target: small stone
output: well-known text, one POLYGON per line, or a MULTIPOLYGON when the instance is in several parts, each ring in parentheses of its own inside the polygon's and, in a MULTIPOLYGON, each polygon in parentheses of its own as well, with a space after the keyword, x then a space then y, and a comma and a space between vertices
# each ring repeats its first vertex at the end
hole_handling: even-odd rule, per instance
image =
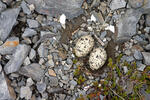
POLYGON ((78 83, 74 80, 71 80, 70 83, 71 85, 76 86, 77 84, 78 83))
POLYGON ((150 44, 146 45, 145 49, 148 50, 150 50, 150 44))
POLYGON ((68 76, 62 76, 63 81, 64 80, 68 80, 69 79, 68 76))
POLYGON ((48 51, 45 47, 43 42, 39 47, 38 49, 38 53, 41 58, 47 57, 48 53, 48 51))
POLYGON ((72 65, 73 63, 73 61, 69 58, 67 58, 67 62, 65 62, 69 65, 72 65))
POLYGON ((12 54, 19 44, 19 38, 17 37, 11 37, 7 39, 5 43, 1 46, 0 47, 0 53, 1 55, 12 54))
POLYGON ((12 73, 18 71, 23 63, 29 52, 30 48, 30 46, 23 44, 19 44, 16 49, 15 54, 14 52, 13 56, 9 61, 4 67, 4 69, 6 73, 7 74, 12 73))
POLYGON ((1 63, 0 65, 0 74, 2 70, 2 68, 1 63))
POLYGON ((11 31, 13 27, 16 23, 16 20, 20 11, 20 8, 12 8, 14 9, 9 9, 4 11, 4 12, 1 13, 0 18, 0 40, 5 41, 6 38, 7 40, 7 38, 11 32, 11 31), (6 27, 7 25, 7 29, 6 27))
POLYGON ((29 7, 30 10, 33 11, 35 10, 35 8, 34 4, 30 4, 29 7))
POLYGON ((56 73, 53 71, 55 70, 49 69, 48 70, 49 75, 56 77, 56 73))
POLYGON ((144 59, 143 58, 142 53, 140 51, 136 50, 134 53, 134 55, 135 59, 140 60, 144 59))
POLYGON ((27 18, 27 22, 30 28, 36 28, 40 25, 39 24, 36 20, 28 19, 27 18))
POLYGON ((26 66, 27 65, 31 64, 29 57, 25 57, 27 58, 25 59, 23 64, 26 66))
POLYGON ((105 50, 101 47, 94 49, 91 53, 89 59, 89 63, 90 67, 92 70, 96 70, 100 68, 104 65, 107 58, 107 55, 105 50))
POLYGON ((36 51, 33 49, 32 48, 29 54, 29 57, 32 61, 35 57, 36 59, 36 51))
POLYGON ((137 70, 141 71, 145 71, 144 70, 146 67, 147 66, 139 62, 136 63, 138 68, 137 69, 137 70))
POLYGON ((128 71, 128 70, 127 66, 123 66, 124 73, 126 74, 128 71))
POLYGON ((146 65, 150 65, 150 53, 148 52, 142 52, 144 58, 144 62, 146 65))
POLYGON ((125 0, 112 0, 110 4, 110 5, 111 10, 115 10, 118 9, 123 8, 127 5, 126 4, 125 0))
POLYGON ((36 85, 37 88, 40 93, 43 93, 46 89, 46 84, 44 83, 39 83, 39 81, 36 85))
POLYGON ((31 12, 27 5, 27 3, 23 0, 21 4, 21 6, 23 10, 24 13, 29 15, 30 13, 31 15, 31 12))
POLYGON ((25 98, 26 100, 30 100, 32 95, 32 92, 29 87, 25 86, 22 86, 20 89, 20 98, 23 98, 21 99, 25 98))
POLYGON ((27 81, 27 82, 26 86, 30 87, 31 86, 35 83, 33 82, 32 78, 28 78, 27 81))
POLYGON ((50 80, 49 85, 52 86, 58 86, 58 81, 57 77, 49 76, 49 82, 50 80))
POLYGON ((85 35, 87 36, 83 36, 79 38, 75 46, 75 53, 77 57, 83 57, 87 55, 92 49, 94 45, 94 39, 90 36, 92 35, 85 35))
POLYGON ((32 36, 37 34, 37 33, 34 29, 26 28, 23 34, 22 33, 22 37, 32 37, 32 36))
POLYGON ((34 80, 36 81, 40 81, 43 77, 44 73, 44 71, 38 63, 32 63, 32 64, 22 67, 19 71, 19 73, 25 76, 30 77, 34 80))

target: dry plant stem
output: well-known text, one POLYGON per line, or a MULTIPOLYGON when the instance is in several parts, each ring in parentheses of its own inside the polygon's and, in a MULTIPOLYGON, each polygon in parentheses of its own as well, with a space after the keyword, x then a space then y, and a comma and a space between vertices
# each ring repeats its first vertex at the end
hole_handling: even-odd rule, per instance
POLYGON ((94 36, 101 45, 104 46, 105 45, 101 39, 99 38, 98 37, 95 33, 94 36))
POLYGON ((125 100, 124 98, 118 95, 115 91, 110 88, 109 88, 114 94, 120 98, 120 99, 125 100))

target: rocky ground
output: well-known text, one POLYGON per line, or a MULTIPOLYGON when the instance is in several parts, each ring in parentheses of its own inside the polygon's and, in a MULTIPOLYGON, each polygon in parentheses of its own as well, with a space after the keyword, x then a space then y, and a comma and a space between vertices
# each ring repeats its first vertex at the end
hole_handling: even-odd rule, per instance
POLYGON ((150 100, 150 0, 0 0, 0 100, 150 100))

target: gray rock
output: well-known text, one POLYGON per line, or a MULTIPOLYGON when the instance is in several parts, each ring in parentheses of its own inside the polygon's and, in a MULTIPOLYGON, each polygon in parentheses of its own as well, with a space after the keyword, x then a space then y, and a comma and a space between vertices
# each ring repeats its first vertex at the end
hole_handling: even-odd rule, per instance
POLYGON ((142 14, 143 13, 138 10, 140 9, 134 10, 136 9, 128 9, 124 15, 119 19, 119 22, 117 26, 118 26, 118 30, 117 39, 118 42, 123 42, 128 40, 132 37, 131 36, 135 35, 137 31, 136 30, 136 25, 138 22, 142 14))
POLYGON ((150 15, 146 15, 146 26, 150 26, 150 15))
POLYGON ((7 74, 12 73, 18 71, 21 66, 22 65, 30 50, 30 46, 28 46, 24 44, 19 44, 16 49, 14 54, 13 55, 13 56, 9 61, 4 67, 4 69, 6 73, 7 74))
POLYGON ((140 51, 136 50, 134 53, 134 55, 135 59, 140 60, 144 59, 143 58, 142 53, 140 51))
POLYGON ((28 77, 26 86, 30 86, 29 87, 33 85, 34 83, 32 79, 33 78, 29 78, 28 77))
POLYGON ((36 59, 36 51, 33 49, 31 49, 29 56, 29 57, 32 61, 35 57, 36 59))
POLYGON ((0 54, 3 55, 12 54, 16 48, 19 43, 19 38, 17 37, 11 37, 7 39, 5 43, 1 46, 0 47, 0 54), (12 43, 12 44, 9 43, 13 42, 12 43))
POLYGON ((144 62, 146 65, 150 65, 150 53, 148 52, 142 52, 144 58, 144 62))
POLYGON ((136 62, 138 68, 137 69, 137 70, 141 71, 145 71, 144 70, 146 67, 146 65, 145 65, 140 62, 136 62))
POLYGON ((0 74, 2 70, 2 68, 1 63, 0 65, 0 74))
POLYGON ((39 46, 38 51, 38 53, 41 58, 47 57, 48 53, 48 51, 45 47, 43 43, 39 46))
POLYGON ((50 80, 49 85, 52 86, 58 86, 58 81, 57 77, 49 76, 49 82, 50 80))
POLYGON ((115 10, 120 8, 124 8, 126 5, 126 4, 125 0, 112 0, 109 7, 112 9, 110 10, 115 10))
POLYGON ((38 63, 33 63, 27 66, 22 67, 19 71, 19 73, 25 76, 30 77, 34 80, 36 81, 40 81, 42 78, 44 74, 44 71, 38 63))
POLYGON ((145 49, 148 50, 150 50, 150 44, 146 45, 145 49))
POLYGON ((31 15, 31 12, 26 2, 23 0, 21 4, 22 9, 24 13, 29 15, 30 13, 31 15))
POLYGON ((105 31, 103 32, 101 32, 100 39, 102 39, 103 40, 107 34, 107 32, 105 31))
POLYGON ((22 33, 22 37, 32 37, 32 36, 37 34, 37 33, 34 29, 26 28, 23 34, 22 33))
POLYGON ((37 28, 39 25, 38 21, 31 19, 27 19, 27 22, 30 28, 37 28))
POLYGON ((26 65, 24 66, 31 64, 29 57, 25 57, 27 58, 25 59, 23 65, 26 65))
POLYGON ((11 94, 12 91, 8 89, 9 87, 6 80, 3 72, 0 72, 0 90, 1 88, 0 93, 0 100, 15 100, 14 96, 11 94))
POLYGON ((20 88, 20 98, 25 98, 26 100, 30 100, 32 95, 32 90, 31 92, 30 87, 26 86, 24 86, 20 88))
POLYGON ((72 65, 73 63, 72 59, 71 58, 67 58, 66 64, 67 62, 68 65, 72 65))
POLYGON ((144 4, 144 0, 129 0, 128 3, 130 7, 135 8, 139 8, 143 6, 144 4))
POLYGON ((0 40, 4 41, 9 35, 12 29, 16 22, 16 20, 20 11, 20 8, 16 8, 12 9, 9 9, 1 13, 0 18, 0 40))
POLYGON ((70 83, 71 85, 76 86, 77 84, 78 83, 74 80, 71 80, 70 83))
POLYGON ((45 1, 41 0, 36 1, 38 0, 25 0, 30 4, 35 4, 36 8, 35 10, 39 13, 41 14, 45 14, 50 16, 55 17, 59 16, 61 14, 65 14, 68 18, 72 18, 79 15, 79 14, 83 13, 83 11, 81 7, 81 6, 83 2, 83 0, 62 0, 64 1, 56 0, 43 0, 45 1))
POLYGON ((6 5, 0 1, 0 14, 6 7, 6 5))
POLYGON ((44 83, 37 83, 36 86, 39 92, 42 93, 46 90, 46 84, 44 83))

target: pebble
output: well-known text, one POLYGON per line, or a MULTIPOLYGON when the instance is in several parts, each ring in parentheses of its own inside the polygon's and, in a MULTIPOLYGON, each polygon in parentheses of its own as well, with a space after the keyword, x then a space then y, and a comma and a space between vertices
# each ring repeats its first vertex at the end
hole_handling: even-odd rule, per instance
POLYGON ((52 76, 56 77, 56 72, 55 74, 54 70, 50 69, 48 69, 48 72, 50 76, 52 76))
POLYGON ((58 82, 59 84, 57 77, 49 76, 49 82, 50 80, 49 85, 52 86, 58 86, 58 82))
POLYGON ((12 29, 16 22, 16 20, 20 11, 20 8, 12 8, 14 9, 9 9, 4 11, 4 12, 1 13, 0 18, 0 23, 1 21, 0 26, 0 34, 1 32, 0 36, 0 40, 3 41, 6 39, 7 39, 7 38, 10 34, 12 29), (7 25, 7 29, 6 27, 7 25))
POLYGON ((37 34, 37 33, 34 29, 26 28, 23 34, 22 33, 22 37, 32 37, 32 36, 37 34))
POLYGON ((32 95, 32 90, 31 92, 30 87, 26 86, 22 86, 20 89, 20 98, 23 98, 21 99, 25 98, 26 100, 30 100, 32 95))
POLYGON ((31 64, 29 57, 25 57, 27 58, 25 59, 23 65, 26 65, 24 66, 31 64))
POLYGON ((148 52, 142 52, 142 53, 144 60, 144 64, 149 65, 150 65, 150 53, 148 52))
POLYGON ((138 68, 136 69, 140 71, 144 71, 144 70, 146 67, 146 65, 141 63, 142 62, 136 62, 138 68))
POLYGON ((21 4, 22 9, 24 13, 29 15, 30 13, 31 15, 31 12, 27 5, 27 3, 23 0, 21 4))
POLYGON ((31 60, 32 60, 36 58, 36 51, 33 49, 32 48, 29 54, 30 61, 31 60))
POLYGON ((126 6, 126 2, 123 0, 112 0, 110 4, 110 6, 111 10, 115 10, 120 8, 124 8, 126 6))
POLYGON ((45 47, 43 42, 39 47, 37 51, 38 51, 39 56, 42 58, 47 57, 48 53, 48 51, 45 47))
POLYGON ((0 14, 6 7, 6 6, 1 0, 0 3, 0 14))
POLYGON ((134 53, 134 55, 135 59, 140 60, 144 59, 143 58, 142 53, 140 51, 136 50, 134 53))
POLYGON ((30 46, 23 44, 19 44, 16 49, 14 54, 13 55, 13 56, 9 61, 4 67, 4 69, 6 73, 7 74, 15 72, 19 70, 24 61, 28 54, 30 50, 30 46))
POLYGON ((145 49, 148 50, 150 50, 150 44, 146 45, 145 49))
POLYGON ((37 63, 32 63, 32 64, 25 66, 21 68, 20 67, 19 73, 25 76, 30 77, 34 80, 39 82, 43 77, 44 73, 44 70, 40 67, 42 66, 37 63))
POLYGON ((0 74, 2 70, 2 68, 1 63, 0 65, 0 74))
POLYGON ((38 21, 31 19, 27 19, 27 23, 30 29, 31 28, 37 28, 39 25, 38 21))
POLYGON ((43 93, 46 89, 46 84, 44 83, 39 83, 39 81, 36 85, 37 88, 40 93, 43 93))
POLYGON ((28 78, 27 81, 27 82, 26 86, 30 87, 31 86, 35 83, 33 82, 32 78, 28 78))

